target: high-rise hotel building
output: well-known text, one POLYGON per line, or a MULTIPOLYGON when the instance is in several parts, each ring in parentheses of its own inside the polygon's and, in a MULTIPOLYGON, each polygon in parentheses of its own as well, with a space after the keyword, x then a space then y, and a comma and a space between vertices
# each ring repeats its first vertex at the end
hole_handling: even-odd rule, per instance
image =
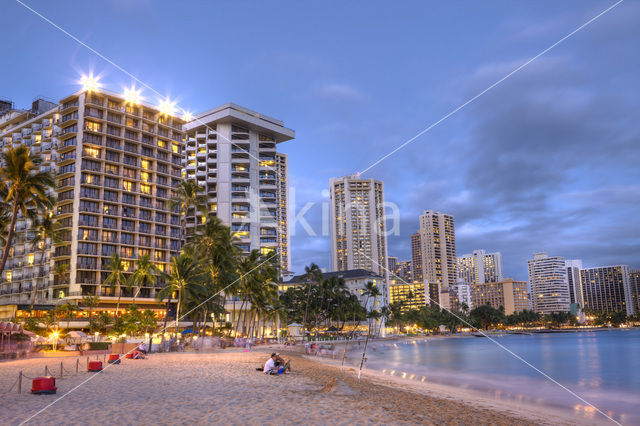
POLYGON ((342 271, 356 269, 364 269, 375 273, 388 279, 388 262, 384 202, 384 186, 382 182, 374 179, 361 178, 358 174, 337 178, 331 178, 330 183, 330 196, 332 259, 332 271, 342 271))
MULTIPOLYGON (((295 132, 285 127, 283 122, 236 105, 229 103, 195 116, 184 128, 186 135, 186 179, 193 179, 204 188, 211 209, 223 223, 230 227, 238 242, 237 246, 245 253, 257 248, 264 254, 277 251, 283 274, 291 268, 288 221, 288 157, 276 151, 277 144, 295 138, 295 132)), ((187 226, 193 226, 195 215, 189 214, 187 226)))
POLYGON ((565 259, 559 256, 549 257, 545 252, 535 253, 533 259, 528 260, 528 272, 532 309, 536 312, 543 314, 547 314, 553 312, 568 312, 570 305, 570 296, 565 259))
POLYGON ((457 257, 457 267, 458 277, 468 284, 480 284, 490 282, 499 282, 503 280, 502 263, 502 257, 500 252, 490 253, 486 253, 485 250, 474 250, 472 254, 467 254, 457 257))
POLYGON ((420 261, 414 261, 414 278, 421 276, 428 291, 429 300, 440 305, 444 308, 449 308, 449 288, 457 282, 457 269, 455 235, 454 217, 448 214, 427 210, 419 218, 419 231, 411 237, 412 245, 412 259, 419 250, 415 245, 419 245, 420 261))
POLYGON ((627 316, 632 316, 635 311, 634 307, 633 292, 631 283, 629 267, 626 265, 602 266, 601 267, 587 268, 581 270, 581 277, 583 292, 584 308, 594 311, 599 311, 611 313, 616 312, 625 312, 627 316))
MULTIPOLYGON (((15 111, 0 123, 0 137, 4 147, 25 144, 44 159, 40 169, 55 171, 57 203, 55 212, 60 227, 61 241, 44 250, 45 258, 41 264, 41 247, 33 247, 29 242, 32 231, 26 219, 21 218, 10 258, 5 268, 0 298, 0 304, 28 303, 31 289, 38 283, 37 302, 64 298, 71 302, 86 295, 100 295, 104 306, 115 305, 118 292, 102 284, 108 274, 107 265, 112 254, 118 252, 123 259, 125 271, 133 271, 135 259, 147 254, 160 270, 167 271, 169 258, 180 250, 180 215, 170 211, 167 201, 172 198, 172 189, 182 180, 183 141, 182 120, 150 104, 130 101, 119 94, 103 90, 83 90, 66 97, 46 111, 37 114, 15 111)), ((143 286, 137 296, 140 304, 154 304, 156 288, 143 286)), ((130 290, 120 289, 124 297, 131 297, 130 290)))

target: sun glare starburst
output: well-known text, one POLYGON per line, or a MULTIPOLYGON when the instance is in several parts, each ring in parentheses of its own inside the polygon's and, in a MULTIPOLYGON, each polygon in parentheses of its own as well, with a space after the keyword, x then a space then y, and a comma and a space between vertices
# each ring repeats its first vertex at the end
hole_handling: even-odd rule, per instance
POLYGON ((128 103, 135 104, 139 104, 143 99, 141 95, 142 89, 136 89, 134 85, 130 88, 126 88, 124 89, 124 93, 125 101, 128 103))
POLYGON ((193 115, 191 112, 187 111, 182 111, 182 117, 185 122, 189 122, 193 119, 193 115))
POLYGON ((161 113, 167 115, 173 115, 175 110, 175 101, 170 101, 169 98, 165 98, 159 102, 159 108, 161 113))
POLYGON ((92 74, 88 74, 90 75, 82 75, 81 80, 80 78, 80 83, 82 86, 84 91, 88 91, 89 92, 98 90, 101 86, 99 82, 100 78, 99 76, 95 76, 92 74))

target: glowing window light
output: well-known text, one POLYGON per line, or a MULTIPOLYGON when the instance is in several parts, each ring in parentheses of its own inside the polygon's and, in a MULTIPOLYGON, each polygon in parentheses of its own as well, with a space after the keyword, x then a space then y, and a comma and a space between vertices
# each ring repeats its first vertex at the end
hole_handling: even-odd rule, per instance
POLYGON ((134 85, 130 88, 125 88, 124 90, 124 94, 125 100, 127 103, 134 104, 139 104, 143 99, 141 95, 141 93, 142 89, 136 89, 134 85))
POLYGON ((159 103, 159 108, 161 113, 165 115, 173 115, 175 110, 175 102, 171 102, 168 98, 166 98, 159 103))
POLYGON ((93 74, 89 74, 91 75, 83 75, 80 80, 80 84, 82 85, 84 91, 86 91, 90 92, 98 90, 101 86, 99 82, 100 78, 99 76, 93 76, 93 74))

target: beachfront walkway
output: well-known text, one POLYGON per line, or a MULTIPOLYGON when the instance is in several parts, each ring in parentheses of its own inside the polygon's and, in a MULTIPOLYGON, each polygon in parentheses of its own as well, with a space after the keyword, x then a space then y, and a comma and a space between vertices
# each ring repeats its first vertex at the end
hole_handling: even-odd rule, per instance
MULTIPOLYGON (((244 424, 291 424, 295 423, 318 424, 415 423, 490 424, 513 424, 515 420, 502 414, 469 407, 454 406, 436 400, 432 406, 426 404, 424 398, 388 388, 346 381, 351 388, 340 386, 327 388, 326 384, 332 380, 332 368, 299 359, 293 360, 294 375, 268 376, 254 369, 265 361, 267 354, 249 352, 225 352, 209 354, 156 354, 145 360, 123 360, 122 364, 110 367, 33 419, 29 424, 173 424, 223 423, 244 424)), ((58 380, 58 394, 36 396, 29 393, 31 381, 25 380, 22 394, 10 393, 1 397, 0 416, 3 424, 18 424, 89 377, 81 368, 81 374, 58 380)), ((12 385, 21 369, 29 376, 41 375, 45 364, 59 367, 60 359, 40 359, 7 362, 0 364, 0 389, 6 390, 12 385)), ((76 359, 64 359, 65 367, 70 369, 76 359)))

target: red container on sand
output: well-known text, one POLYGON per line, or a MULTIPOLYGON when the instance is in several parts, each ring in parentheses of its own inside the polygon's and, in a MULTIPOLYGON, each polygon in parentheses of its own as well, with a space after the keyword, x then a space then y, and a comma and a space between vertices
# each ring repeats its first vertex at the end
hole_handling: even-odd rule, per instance
POLYGON ((38 377, 33 379, 31 392, 34 394, 55 394, 57 389, 55 385, 55 377, 47 376, 45 377, 38 377))

